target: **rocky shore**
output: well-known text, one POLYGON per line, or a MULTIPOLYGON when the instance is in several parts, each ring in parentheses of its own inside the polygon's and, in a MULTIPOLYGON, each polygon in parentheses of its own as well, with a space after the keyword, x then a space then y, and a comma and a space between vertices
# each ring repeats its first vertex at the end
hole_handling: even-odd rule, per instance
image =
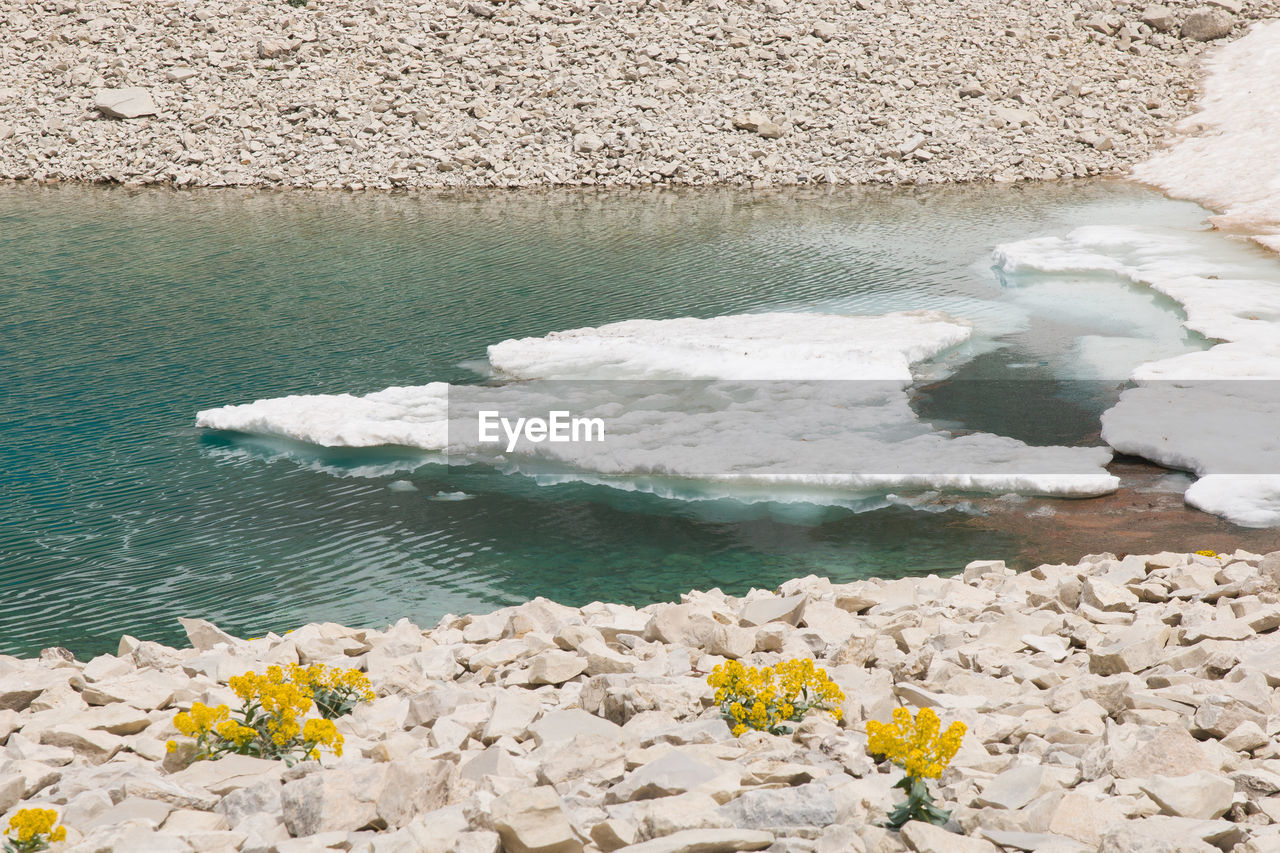
POLYGON ((4 822, 21 807, 54 808, 69 832, 59 849, 90 853, 317 853, 321 851, 541 853, 700 851, 990 853, 994 851, 1191 853, 1280 851, 1280 556, 1235 554, 1097 555, 1016 575, 997 561, 972 562, 960 576, 834 584, 812 576, 736 599, 713 589, 641 609, 601 602, 574 609, 541 599, 488 614, 445 618, 429 631, 403 621, 383 631, 313 623, 283 636, 238 640, 203 620, 184 620, 192 648, 176 649, 126 636, 117 653, 80 662, 63 649, 48 649, 34 660, 0 657, 0 807, 4 822), (366 670, 378 697, 338 720, 346 751, 292 766, 239 755, 187 764, 183 751, 167 752, 175 714, 195 703, 235 703, 226 682, 234 675, 294 661, 366 670), (729 658, 760 665, 809 656, 826 669, 847 695, 840 724, 814 713, 787 737, 751 731, 735 739, 713 704, 705 673, 729 658), (897 797, 898 770, 867 755, 865 723, 888 718, 898 704, 966 722, 970 733, 934 790, 953 816, 948 829, 910 823, 900 834, 878 826, 897 797))
POLYGON ((1118 172, 1152 154, 1174 121, 1188 114, 1198 86, 1198 59, 1209 44, 1243 34, 1252 20, 1277 15, 1276 0, 1222 0, 1135 4, 1122 0, 954 0, 753 0, 749 3, 606 0, 441 0, 386 5, 353 0, 312 0, 304 6, 280 0, 13 0, 0 6, 0 179, 71 180, 198 186, 416 187, 682 184, 779 185, 1042 179, 1118 172))

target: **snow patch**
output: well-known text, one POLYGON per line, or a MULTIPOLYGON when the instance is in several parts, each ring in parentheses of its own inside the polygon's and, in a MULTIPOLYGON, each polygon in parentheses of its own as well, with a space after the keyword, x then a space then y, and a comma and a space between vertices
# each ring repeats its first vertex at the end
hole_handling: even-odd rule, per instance
POLYGON ((1260 244, 1280 252, 1280 73, 1280 21, 1256 22, 1246 36, 1219 47, 1204 63, 1206 78, 1199 111, 1180 124, 1179 129, 1189 134, 1133 170, 1135 178, 1155 185, 1179 197, 1191 199, 1223 212, 1211 220, 1218 227, 1253 235, 1260 244))

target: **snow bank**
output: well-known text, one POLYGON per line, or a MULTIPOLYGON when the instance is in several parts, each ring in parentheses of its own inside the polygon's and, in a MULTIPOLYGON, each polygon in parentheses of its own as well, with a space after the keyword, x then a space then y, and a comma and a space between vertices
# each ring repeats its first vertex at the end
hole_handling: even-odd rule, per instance
POLYGON ((1191 134, 1132 170, 1135 178, 1155 185, 1177 196, 1190 199, 1223 212, 1212 220, 1217 227, 1248 234, 1267 247, 1280 252, 1280 21, 1257 22, 1246 36, 1220 47, 1204 65, 1207 75, 1199 112, 1180 123, 1179 128, 1191 134))

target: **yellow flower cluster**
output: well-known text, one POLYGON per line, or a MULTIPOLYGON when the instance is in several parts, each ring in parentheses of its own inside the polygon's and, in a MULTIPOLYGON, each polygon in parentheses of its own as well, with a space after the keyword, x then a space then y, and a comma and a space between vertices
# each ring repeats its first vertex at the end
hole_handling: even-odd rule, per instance
POLYGON ((198 702, 193 704, 190 711, 177 714, 174 719, 174 726, 183 734, 189 737, 199 738, 213 732, 220 722, 229 720, 229 708, 224 704, 213 707, 198 702))
POLYGON ((366 674, 355 669, 343 669, 316 664, 304 667, 293 664, 289 670, 289 679, 303 689, 309 692, 321 716, 330 719, 348 713, 361 701, 370 701, 376 697, 366 674))
MULTIPOLYGON (((313 709, 320 710, 313 692, 327 685, 361 685, 360 679, 319 666, 303 668, 292 665, 288 671, 279 666, 269 666, 264 673, 247 672, 229 679, 229 686, 242 701, 241 709, 233 712, 225 704, 214 707, 195 702, 190 711, 177 714, 173 722, 179 732, 196 740, 196 758, 216 758, 228 752, 289 760, 312 758, 322 748, 341 756, 344 738, 330 719, 306 719, 313 709)), ((178 744, 170 742, 169 751, 175 751, 178 744)))
POLYGON ((310 692, 286 679, 283 669, 279 666, 269 666, 265 674, 250 672, 229 679, 229 686, 245 703, 248 708, 259 706, 264 715, 263 724, 266 736, 278 747, 286 747, 298 738, 302 733, 301 719, 312 709, 313 701, 310 692))
POLYGON ((66 837, 66 827, 54 827, 58 820, 58 813, 53 809, 25 808, 20 810, 11 817, 5 834, 7 839, 6 848, 22 853, 46 849, 49 843, 63 841, 66 837))
POLYGON ((330 719, 308 719, 303 728, 302 737, 305 742, 312 745, 312 749, 323 746, 329 749, 337 756, 342 756, 344 738, 338 731, 336 726, 330 719))
POLYGON ((351 690, 367 702, 374 698, 371 682, 365 673, 355 669, 341 669, 318 664, 303 667, 296 664, 290 664, 289 676, 292 681, 300 686, 330 690, 351 690))
POLYGON ((844 694, 825 672, 808 659, 795 659, 764 668, 748 667, 733 659, 714 668, 708 679, 708 684, 715 689, 715 702, 721 706, 722 715, 730 724, 735 737, 751 729, 786 735, 791 731, 784 723, 799 721, 811 708, 826 711, 838 720, 843 714, 838 705, 844 701, 844 694))
POLYGON ((959 750, 966 727, 962 722, 954 722, 943 732, 940 721, 933 709, 921 708, 913 719, 907 708, 894 708, 892 723, 867 722, 868 749, 872 754, 885 757, 902 768, 908 778, 938 778, 959 750))

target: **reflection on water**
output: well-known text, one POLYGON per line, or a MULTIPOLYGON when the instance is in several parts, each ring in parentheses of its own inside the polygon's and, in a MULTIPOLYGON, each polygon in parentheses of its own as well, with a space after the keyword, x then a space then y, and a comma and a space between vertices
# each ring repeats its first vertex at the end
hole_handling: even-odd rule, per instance
MULTIPOLYGON (((1 477, 0 652, 28 652, 57 642, 84 654, 113 647, 121 632, 176 641, 176 616, 201 614, 246 635, 320 619, 367 625, 489 607, 541 594, 573 603, 600 598, 643 603, 709 585, 737 591, 816 571, 840 579, 954 570, 973 557, 1060 557, 1050 524, 1009 525, 957 510, 924 513, 894 504, 864 515, 837 508, 673 501, 579 484, 543 486, 490 471, 428 467, 408 473, 400 454, 354 453, 300 462, 287 445, 202 434, 192 426, 196 410, 290 393, 358 393, 430 381, 473 382, 486 345, 508 338, 629 319, 798 309, 868 313, 927 307, 966 316, 1002 360, 1044 363, 1072 350, 1087 323, 1023 302, 996 283, 987 259, 995 243, 1103 220, 1195 228, 1204 211, 1130 186, 1102 182, 1065 185, 773 193, 555 193, 394 196, 225 191, 184 193, 77 187, 0 187, 0 441, 6 449, 1 477)), ((1130 326, 1167 326, 1171 312, 1145 297, 1126 316, 1130 326)), ((1122 550, 1131 521, 1093 531, 1094 550, 1122 550)), ((954 417, 957 411, 940 402, 930 417, 954 417)))

